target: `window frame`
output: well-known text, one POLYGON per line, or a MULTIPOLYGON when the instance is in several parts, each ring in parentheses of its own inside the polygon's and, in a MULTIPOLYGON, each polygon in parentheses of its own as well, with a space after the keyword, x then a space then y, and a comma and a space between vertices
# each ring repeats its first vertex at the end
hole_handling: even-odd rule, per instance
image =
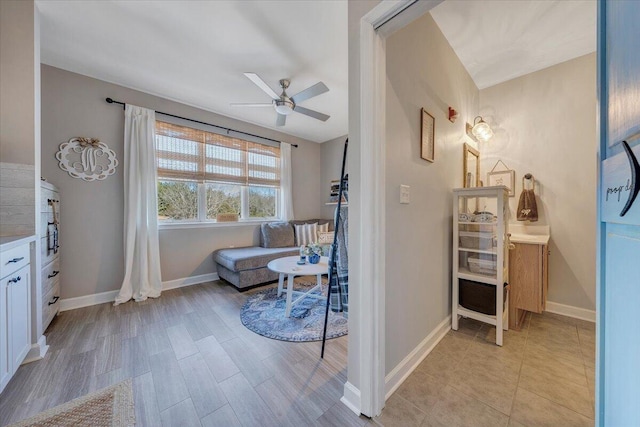
MULTIPOLYGON (((253 184, 229 183, 214 181, 183 180, 197 185, 197 218, 193 218, 180 220, 172 219, 162 219, 158 218, 158 225, 160 229, 167 228, 177 228, 220 227, 228 227, 259 224, 269 222, 276 221, 281 219, 281 208, 282 186, 276 186, 253 184), (228 222, 219 222, 213 218, 207 218, 207 184, 223 184, 238 186, 240 187, 240 202, 241 210, 238 221, 228 222), (271 217, 250 217, 249 194, 250 187, 260 187, 273 188, 275 191, 275 216, 271 217)), ((156 176, 156 195, 158 190, 158 183, 162 181, 172 182, 179 182, 180 180, 167 177, 156 176)), ((200 130, 204 130, 198 127, 192 127, 182 123, 178 124, 173 125, 200 130)), ((156 120, 156 122, 172 123, 171 121, 160 120, 156 120)), ((206 144, 203 144, 202 150, 199 147, 199 151, 204 151, 206 144)), ((156 174, 158 169, 158 165, 156 161, 156 174)), ((270 144, 262 144, 268 146, 273 146, 270 144)), ((203 159, 207 159, 203 153, 203 159)), ((212 132, 207 129, 206 132, 212 132)), ((153 149, 157 150, 157 146, 153 149)))

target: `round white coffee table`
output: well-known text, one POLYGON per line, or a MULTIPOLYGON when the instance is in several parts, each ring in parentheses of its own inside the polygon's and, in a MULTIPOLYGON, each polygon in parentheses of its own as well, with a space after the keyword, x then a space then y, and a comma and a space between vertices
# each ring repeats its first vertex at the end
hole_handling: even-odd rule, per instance
POLYGON ((285 316, 290 317, 291 307, 306 297, 311 297, 319 299, 327 298, 322 295, 322 275, 328 275, 328 257, 321 257, 319 263, 315 264, 306 263, 302 265, 298 265, 299 256, 289 256, 270 261, 267 266, 270 270, 279 273, 278 292, 278 296, 282 295, 285 275, 287 275, 286 302, 285 316), (316 286, 305 292, 293 290, 294 276, 310 276, 315 275, 317 279, 316 286), (293 294, 300 295, 295 301, 292 300, 293 294), (311 294, 317 289, 321 290, 319 294, 311 294))

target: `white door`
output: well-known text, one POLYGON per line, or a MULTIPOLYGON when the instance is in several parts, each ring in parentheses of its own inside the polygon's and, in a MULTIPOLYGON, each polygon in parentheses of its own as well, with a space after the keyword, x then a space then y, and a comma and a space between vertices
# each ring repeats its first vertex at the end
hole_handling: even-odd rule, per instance
POLYGON ((596 396, 597 408, 597 425, 611 427, 640 426, 640 312, 640 195, 634 198, 634 188, 640 185, 640 174, 633 179, 634 157, 640 160, 640 140, 637 135, 640 130, 640 55, 638 51, 640 36, 640 1, 599 1, 598 12, 598 72, 601 139, 600 156, 602 161, 599 206, 600 213, 598 299, 598 335, 596 396), (623 181, 618 187, 611 184, 611 176, 623 181), (628 147, 621 141, 627 141, 628 147))

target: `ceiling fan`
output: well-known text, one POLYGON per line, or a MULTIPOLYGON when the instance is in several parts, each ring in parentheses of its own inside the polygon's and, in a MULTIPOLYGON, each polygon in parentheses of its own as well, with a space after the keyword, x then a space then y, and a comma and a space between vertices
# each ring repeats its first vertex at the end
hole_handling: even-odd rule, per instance
POLYGON ((276 126, 284 126, 286 121, 286 117, 294 112, 297 112, 322 121, 328 120, 330 116, 319 112, 302 107, 298 104, 305 100, 319 95, 329 91, 328 87, 323 83, 319 82, 296 94, 290 97, 287 95, 286 90, 290 84, 290 79, 281 79, 279 82, 282 89, 282 94, 278 96, 256 73, 245 73, 243 74, 272 98, 272 103, 232 103, 231 106, 238 107, 264 107, 273 106, 278 114, 276 122, 276 126))

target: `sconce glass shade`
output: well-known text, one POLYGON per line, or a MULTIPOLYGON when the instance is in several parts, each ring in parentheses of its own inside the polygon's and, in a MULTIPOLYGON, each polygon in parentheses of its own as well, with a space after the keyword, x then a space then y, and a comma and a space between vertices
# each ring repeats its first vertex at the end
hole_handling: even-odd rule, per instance
POLYGON ((477 116, 474 120, 474 125, 472 129, 472 133, 478 141, 485 142, 492 138, 494 134, 489 125, 483 120, 481 116, 477 116))

